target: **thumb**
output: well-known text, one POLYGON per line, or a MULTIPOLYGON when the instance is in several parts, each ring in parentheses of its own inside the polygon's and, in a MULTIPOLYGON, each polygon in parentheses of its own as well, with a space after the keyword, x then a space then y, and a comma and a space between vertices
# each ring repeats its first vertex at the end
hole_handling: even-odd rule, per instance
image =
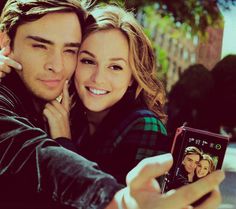
POLYGON ((151 157, 147 158, 143 160, 133 169, 129 172, 126 179, 127 185, 130 185, 134 191, 135 190, 141 189, 147 185, 147 183, 160 176, 164 174, 171 168, 173 161, 172 155, 170 154, 164 154, 159 156, 151 157))

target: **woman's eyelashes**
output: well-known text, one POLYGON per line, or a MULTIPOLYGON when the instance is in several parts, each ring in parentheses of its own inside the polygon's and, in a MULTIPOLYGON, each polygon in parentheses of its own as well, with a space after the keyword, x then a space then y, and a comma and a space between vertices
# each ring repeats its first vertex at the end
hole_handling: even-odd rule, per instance
POLYGON ((113 70, 117 71, 124 70, 122 69, 124 68, 119 65, 118 65, 114 64, 116 65, 111 65, 109 68, 113 70))
POLYGON ((87 64, 94 65, 97 63, 91 59, 87 58, 81 58, 80 61, 82 64, 87 64))
MULTIPOLYGON (((96 61, 95 61, 91 59, 86 58, 82 58, 81 60, 80 58, 80 62, 83 64, 93 65, 97 64, 96 61)), ((124 70, 122 69, 124 68, 119 65, 111 65, 107 68, 111 68, 109 69, 117 71, 120 70, 124 70)))

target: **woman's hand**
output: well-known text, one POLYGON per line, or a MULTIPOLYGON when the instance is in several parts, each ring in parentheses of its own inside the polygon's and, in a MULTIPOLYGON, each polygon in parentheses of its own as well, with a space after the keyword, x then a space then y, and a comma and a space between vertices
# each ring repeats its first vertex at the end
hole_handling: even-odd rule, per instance
POLYGON ((50 102, 45 105, 45 109, 43 110, 43 114, 46 118, 48 122, 50 130, 51 138, 55 139, 59 137, 65 137, 71 139, 71 135, 69 119, 70 105, 70 99, 68 91, 68 81, 66 81, 64 85, 62 96, 62 99, 61 104, 58 100, 54 100, 50 102))
POLYGON ((22 68, 22 66, 18 63, 9 57, 8 57, 10 54, 10 48, 8 47, 6 47, 0 50, 0 78, 2 78, 6 76, 6 74, 7 74, 11 72, 11 68, 18 69, 16 70, 21 70, 22 68))

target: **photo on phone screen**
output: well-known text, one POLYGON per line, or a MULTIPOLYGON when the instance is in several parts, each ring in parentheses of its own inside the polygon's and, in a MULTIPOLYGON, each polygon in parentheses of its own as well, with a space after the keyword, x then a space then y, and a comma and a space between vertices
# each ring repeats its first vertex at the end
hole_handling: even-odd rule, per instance
POLYGON ((173 156, 173 165, 171 169, 166 176, 162 189, 163 193, 173 189, 176 189, 184 185, 189 184, 198 180, 199 179, 204 177, 215 170, 221 169, 223 162, 225 153, 229 139, 229 137, 198 129, 182 126, 176 130, 176 132, 171 151, 173 156))

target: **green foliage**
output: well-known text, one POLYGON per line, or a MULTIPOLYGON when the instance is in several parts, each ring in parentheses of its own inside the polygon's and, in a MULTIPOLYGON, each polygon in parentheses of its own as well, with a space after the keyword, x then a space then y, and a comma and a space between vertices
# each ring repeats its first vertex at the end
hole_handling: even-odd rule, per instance
POLYGON ((113 2, 123 3, 127 9, 133 9, 137 11, 141 8, 148 5, 152 5, 158 3, 159 5, 159 10, 161 11, 161 15, 165 16, 168 15, 173 18, 175 22, 185 23, 191 27, 192 33, 199 35, 204 34, 208 26, 218 27, 222 27, 222 18, 217 5, 221 5, 222 8, 229 9, 229 4, 235 4, 236 0, 177 0, 173 1, 167 0, 131 0, 127 1, 123 0, 98 0, 95 2, 104 2, 108 3, 113 2))

